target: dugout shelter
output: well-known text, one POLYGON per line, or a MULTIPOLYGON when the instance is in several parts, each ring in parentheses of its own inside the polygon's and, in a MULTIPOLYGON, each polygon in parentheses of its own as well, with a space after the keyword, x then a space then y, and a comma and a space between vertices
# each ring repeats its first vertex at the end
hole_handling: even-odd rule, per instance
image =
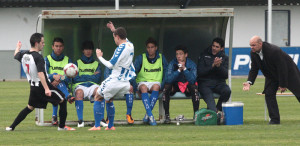
MULTIPOLYGON (((116 27, 124 27, 127 31, 127 38, 134 44, 135 50, 135 56, 139 55, 145 52, 145 42, 149 36, 157 40, 159 52, 165 55, 166 59, 170 62, 175 56, 174 48, 178 45, 185 45, 189 50, 189 57, 196 63, 201 53, 210 45, 214 37, 222 37, 225 41, 226 31, 229 33, 229 83, 231 86, 231 59, 234 12, 233 8, 205 8, 203 9, 134 9, 112 10, 44 10, 39 21, 41 28, 40 32, 44 34, 46 44, 43 51, 43 56, 49 55, 52 51, 51 45, 54 37, 60 37, 64 39, 65 47, 64 54, 70 57, 73 62, 80 58, 82 53, 81 48, 81 44, 86 40, 93 40, 95 47, 103 49, 105 59, 109 60, 116 46, 113 39, 111 31, 106 26, 107 21, 112 21, 116 27)), ((43 109, 36 109, 36 124, 42 126, 52 124, 44 122, 43 109)), ((94 57, 96 56, 94 52, 94 57)))

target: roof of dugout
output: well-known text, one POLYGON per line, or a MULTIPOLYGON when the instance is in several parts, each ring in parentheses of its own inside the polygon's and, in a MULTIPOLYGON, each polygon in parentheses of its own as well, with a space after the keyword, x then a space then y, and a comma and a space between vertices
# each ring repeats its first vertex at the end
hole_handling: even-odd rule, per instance
MULTIPOLYGON (((101 48, 104 53, 104 58, 109 59, 113 53, 114 49, 116 46, 113 40, 111 31, 105 27, 108 21, 112 21, 116 27, 122 26, 127 30, 128 38, 135 46, 135 56, 139 55, 145 52, 145 42, 147 38, 152 37, 156 39, 158 43, 159 52, 163 53, 167 59, 169 61, 175 57, 175 53, 174 48, 178 45, 185 45, 189 50, 189 57, 196 63, 199 56, 211 43, 212 39, 216 37, 221 37, 225 39, 227 26, 230 24, 230 33, 229 44, 230 48, 229 57, 231 58, 232 39, 232 35, 234 10, 231 8, 209 8, 205 9, 139 9, 105 10, 44 10, 41 17, 42 23, 41 32, 44 33, 46 40, 46 45, 43 54, 44 56, 50 54, 52 50, 51 47, 52 41, 54 37, 63 37, 65 44, 65 48, 64 53, 70 57, 74 61, 80 58, 81 54, 81 43, 86 40, 93 40, 95 47, 101 48)), ((229 65, 231 65, 231 59, 230 60, 229 65)))
MULTIPOLYGON (((267 5, 269 1, 265 0, 119 0, 121 6, 151 6, 155 5, 168 6, 177 6, 180 8, 185 8, 189 6, 252 6, 267 5)), ((6 8, 15 7, 78 7, 99 6, 114 6, 114 0, 1 0, 0 7, 6 8)), ((299 0, 273 0, 273 5, 299 5, 299 0)))

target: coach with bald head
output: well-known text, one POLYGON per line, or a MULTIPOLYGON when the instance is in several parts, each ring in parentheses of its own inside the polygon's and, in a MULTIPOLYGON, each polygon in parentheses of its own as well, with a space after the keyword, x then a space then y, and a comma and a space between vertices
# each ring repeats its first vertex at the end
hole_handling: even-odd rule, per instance
POLYGON ((283 51, 277 46, 263 41, 259 36, 255 36, 250 39, 251 55, 251 69, 250 69, 247 82, 243 83, 243 90, 246 91, 250 89, 250 85, 253 85, 260 69, 265 77, 265 85, 263 93, 265 94, 265 99, 268 109, 270 119, 269 124, 280 124, 280 118, 278 106, 276 98, 276 94, 277 90, 284 92, 288 89, 295 95, 300 103, 300 72, 296 65, 293 61, 291 57, 283 51))

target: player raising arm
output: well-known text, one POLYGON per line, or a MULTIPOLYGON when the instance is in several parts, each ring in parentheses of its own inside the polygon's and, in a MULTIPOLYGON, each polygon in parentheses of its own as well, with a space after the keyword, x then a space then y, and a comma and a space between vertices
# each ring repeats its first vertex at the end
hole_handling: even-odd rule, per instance
POLYGON ((66 116, 67 118, 66 100, 64 100, 64 94, 50 83, 45 69, 45 63, 43 57, 37 52, 42 51, 45 44, 44 42, 44 38, 43 34, 38 33, 34 33, 30 38, 31 50, 24 52, 19 52, 22 45, 20 41, 17 43, 17 47, 14 54, 14 58, 19 61, 20 61, 25 72, 30 85, 30 94, 28 104, 19 114, 14 121, 10 127, 6 127, 6 131, 13 131, 17 125, 25 119, 28 114, 32 112, 36 108, 46 108, 48 101, 54 105, 60 105, 59 115, 60 119, 60 123, 58 129, 59 130, 75 130, 75 129, 65 126, 66 116))
MULTIPOLYGON (((130 89, 130 85, 129 80, 135 75, 135 71, 132 62, 134 54, 134 47, 132 43, 126 40, 127 35, 126 31, 123 27, 115 28, 112 22, 108 22, 107 27, 113 32, 113 36, 115 43, 118 47, 115 49, 113 57, 108 61, 103 58, 103 53, 101 49, 96 49, 96 53, 98 58, 101 62, 103 64, 110 69, 112 69, 112 73, 102 82, 96 93, 95 100, 100 100, 101 102, 104 98, 106 102, 109 123, 107 128, 104 130, 115 130, 114 124, 115 108, 113 102, 113 97, 118 96, 122 96, 127 93, 128 93, 130 89)), ((99 113, 103 113, 104 108, 94 108, 95 111, 96 109, 99 113)), ((99 122, 101 120, 98 115, 94 115, 95 117, 95 122, 99 122)), ((96 127, 96 126, 88 130, 100 130, 100 126, 96 127)))

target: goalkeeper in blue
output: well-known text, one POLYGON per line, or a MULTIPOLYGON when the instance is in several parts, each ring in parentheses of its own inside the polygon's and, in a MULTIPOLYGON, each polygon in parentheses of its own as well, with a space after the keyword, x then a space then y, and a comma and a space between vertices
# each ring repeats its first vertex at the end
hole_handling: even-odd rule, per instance
MULTIPOLYGON (((123 27, 115 28, 112 22, 108 22, 107 26, 113 33, 113 37, 116 45, 119 46, 115 50, 112 58, 108 61, 103 58, 103 53, 101 49, 96 49, 97 56, 101 63, 107 67, 112 70, 111 74, 103 81, 97 91, 95 98, 95 104, 104 100, 106 101, 107 111, 109 121, 108 126, 105 130, 115 130, 114 123, 115 109, 113 101, 113 97, 118 96, 122 96, 127 93, 130 89, 130 84, 129 80, 135 76, 135 70, 132 62, 134 54, 134 47, 132 43, 127 40, 127 35, 126 31, 123 27)), ((94 114, 95 120, 95 126, 88 130, 101 130, 99 125, 102 115, 104 110, 104 106, 94 106, 94 113, 100 113, 98 114, 94 114)))

